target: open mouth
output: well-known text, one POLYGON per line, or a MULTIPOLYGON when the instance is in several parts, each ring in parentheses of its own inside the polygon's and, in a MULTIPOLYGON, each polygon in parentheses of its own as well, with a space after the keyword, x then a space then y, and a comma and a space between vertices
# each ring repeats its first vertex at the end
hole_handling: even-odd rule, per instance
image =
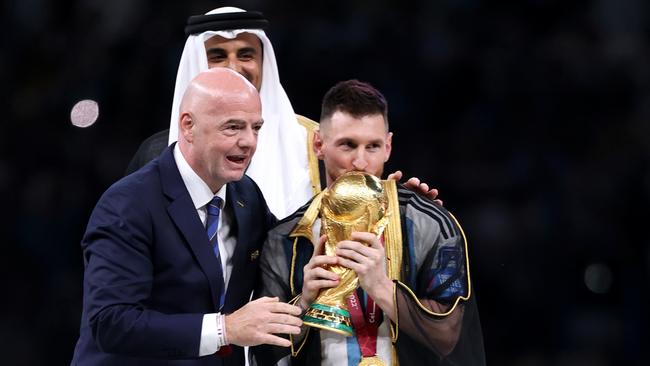
POLYGON ((236 164, 242 164, 246 162, 247 156, 245 155, 230 155, 226 157, 231 162, 232 162, 236 164))

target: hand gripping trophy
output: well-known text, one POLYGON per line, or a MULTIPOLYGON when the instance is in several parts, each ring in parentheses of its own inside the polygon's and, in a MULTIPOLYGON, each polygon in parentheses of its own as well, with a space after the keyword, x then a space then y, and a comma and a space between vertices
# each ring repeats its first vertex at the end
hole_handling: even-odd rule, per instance
MULTIPOLYGON (((386 183, 391 183, 395 187, 394 181, 382 181, 372 175, 359 172, 350 172, 340 176, 328 189, 323 192, 319 211, 321 219, 321 233, 326 235, 325 254, 334 256, 337 243, 349 239, 353 231, 373 232, 380 237, 389 223, 391 215, 399 216, 399 212, 392 212, 385 189, 386 183)), ((336 265, 328 267, 329 270, 339 275, 340 281, 338 286, 322 290, 303 317, 304 323, 310 326, 332 331, 348 336, 353 334, 350 317, 346 300, 358 286, 358 277, 354 271, 345 267, 336 265)))

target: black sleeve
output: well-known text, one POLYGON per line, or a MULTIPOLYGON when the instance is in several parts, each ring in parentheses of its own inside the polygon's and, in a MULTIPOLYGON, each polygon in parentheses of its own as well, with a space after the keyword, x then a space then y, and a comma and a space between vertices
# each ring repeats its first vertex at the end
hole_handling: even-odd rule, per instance
POLYGON ((124 175, 129 175, 142 167, 152 160, 159 156, 168 145, 169 130, 167 129, 152 135, 142 142, 129 164, 124 175))

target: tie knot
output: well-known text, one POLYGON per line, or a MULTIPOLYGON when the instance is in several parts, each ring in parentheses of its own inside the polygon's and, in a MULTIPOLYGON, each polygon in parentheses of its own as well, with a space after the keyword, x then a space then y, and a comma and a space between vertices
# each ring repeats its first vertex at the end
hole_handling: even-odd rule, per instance
POLYGON ((217 216, 219 216, 222 203, 223 200, 219 197, 218 196, 214 196, 212 200, 208 203, 207 207, 207 211, 208 215, 217 216))

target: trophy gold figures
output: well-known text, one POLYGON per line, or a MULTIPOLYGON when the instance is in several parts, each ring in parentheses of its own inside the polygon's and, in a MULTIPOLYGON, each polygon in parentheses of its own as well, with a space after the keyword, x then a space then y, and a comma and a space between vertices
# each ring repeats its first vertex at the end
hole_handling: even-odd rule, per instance
MULTIPOLYGON (((374 233, 380 237, 387 224, 390 214, 387 198, 381 180, 370 174, 358 172, 350 172, 340 176, 323 194, 319 211, 321 219, 321 233, 325 234, 327 238, 325 245, 325 255, 336 256, 335 251, 337 243, 343 240, 349 240, 352 232, 357 231, 374 233)), ((339 275, 340 280, 338 286, 322 290, 302 318, 304 323, 310 326, 335 332, 347 336, 352 336, 353 330, 346 300, 358 286, 358 277, 354 271, 345 267, 336 265, 325 268, 339 275)))

